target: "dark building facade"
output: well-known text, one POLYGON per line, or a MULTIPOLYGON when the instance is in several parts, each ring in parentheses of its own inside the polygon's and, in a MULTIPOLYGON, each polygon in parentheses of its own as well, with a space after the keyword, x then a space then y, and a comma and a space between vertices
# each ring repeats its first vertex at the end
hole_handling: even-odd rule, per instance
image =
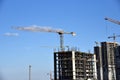
POLYGON ((115 60, 116 64, 116 78, 117 80, 120 79, 120 46, 117 46, 116 51, 115 58, 116 56, 115 60))
POLYGON ((97 46, 94 47, 94 52, 96 56, 96 64, 97 76, 97 80, 103 80, 103 76, 102 63, 102 58, 101 47, 97 46))
POLYGON ((120 78, 120 45, 119 47, 118 43, 112 42, 101 42, 101 47, 98 46, 94 47, 94 50, 96 55, 97 63, 96 62, 97 66, 97 76, 98 80, 119 80, 120 78))

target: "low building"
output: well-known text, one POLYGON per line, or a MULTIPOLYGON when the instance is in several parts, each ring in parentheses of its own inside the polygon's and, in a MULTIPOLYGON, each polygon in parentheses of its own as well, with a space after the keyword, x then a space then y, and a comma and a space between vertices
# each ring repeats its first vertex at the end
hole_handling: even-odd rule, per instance
POLYGON ((96 57, 95 55, 91 53, 87 53, 78 51, 61 51, 59 52, 54 52, 54 80, 86 80, 84 79, 88 80, 97 79, 96 70, 96 60, 95 56, 96 57))

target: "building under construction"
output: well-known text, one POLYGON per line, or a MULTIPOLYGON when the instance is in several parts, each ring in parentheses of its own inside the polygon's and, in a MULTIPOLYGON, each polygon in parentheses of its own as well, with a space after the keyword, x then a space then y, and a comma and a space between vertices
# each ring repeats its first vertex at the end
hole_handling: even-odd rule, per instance
POLYGON ((71 51, 62 51, 54 52, 54 80, 90 80, 95 79, 95 80, 97 79, 96 70, 96 62, 95 58, 96 59, 94 54, 90 53, 87 53, 73 50, 71 51))
POLYGON ((103 80, 103 72, 102 68, 103 70, 102 65, 102 58, 101 47, 99 47, 98 45, 94 47, 94 51, 96 56, 96 64, 97 76, 97 80, 103 80))
POLYGON ((94 49, 96 56, 97 64, 97 68, 96 66, 97 70, 97 79, 100 80, 119 80, 120 78, 120 45, 119 47, 118 43, 112 42, 101 42, 101 46, 99 47, 100 46, 95 46, 94 49))
POLYGON ((116 80, 120 79, 120 46, 117 46, 116 51, 116 55, 115 53, 116 59, 115 57, 116 65, 116 80))

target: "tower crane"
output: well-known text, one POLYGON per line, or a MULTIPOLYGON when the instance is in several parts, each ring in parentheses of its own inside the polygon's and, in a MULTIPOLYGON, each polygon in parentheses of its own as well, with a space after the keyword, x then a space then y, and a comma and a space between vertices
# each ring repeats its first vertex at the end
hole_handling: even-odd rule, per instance
POLYGON ((112 18, 105 17, 105 20, 107 20, 116 24, 120 25, 120 21, 112 19, 112 18))
POLYGON ((96 46, 99 46, 99 42, 95 41, 96 46))
MULTIPOLYGON (((120 21, 112 19, 112 18, 105 17, 105 20, 107 20, 116 24, 120 25, 120 21)), ((108 38, 113 38, 114 42, 115 42, 116 37, 120 37, 120 35, 117 35, 113 34, 113 36, 109 36, 108 38)))
POLYGON ((109 36, 108 39, 113 38, 113 39, 115 43, 116 37, 120 37, 120 35, 115 35, 115 34, 114 32, 113 36, 109 36))
POLYGON ((73 36, 77 35, 73 32, 64 32, 63 30, 59 29, 53 29, 49 27, 44 27, 33 25, 34 26, 22 27, 17 26, 19 27, 11 27, 18 30, 30 31, 35 32, 49 32, 58 33, 60 36, 60 47, 61 51, 64 51, 64 47, 63 34, 71 34, 73 36))

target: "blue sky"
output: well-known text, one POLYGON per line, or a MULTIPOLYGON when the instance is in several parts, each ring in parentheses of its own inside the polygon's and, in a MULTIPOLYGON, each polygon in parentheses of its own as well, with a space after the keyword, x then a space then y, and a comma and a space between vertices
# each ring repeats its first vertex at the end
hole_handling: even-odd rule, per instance
MULTIPOLYGON (((61 29, 68 32, 75 32, 77 35, 74 37, 70 35, 66 34, 64 36, 64 45, 67 45, 71 47, 77 47, 82 51, 87 52, 89 51, 93 52, 93 48, 95 44, 94 42, 96 41, 100 42, 105 41, 114 41, 111 39, 107 39, 108 36, 112 36, 114 34, 119 35, 120 26, 116 24, 104 20, 105 17, 109 17, 120 21, 120 1, 118 0, 0 0, 0 53, 0 77, 4 80, 27 80, 28 78, 28 66, 32 64, 32 80, 49 80, 49 75, 46 74, 53 70, 53 47, 58 46, 59 46, 59 35, 55 33, 39 32, 35 32, 21 31, 10 28, 13 26, 29 26, 33 25, 42 26, 48 26, 57 29, 61 29), (13 36, 8 35, 8 36, 4 35, 7 33, 14 33, 13 36), (14 34, 18 34, 15 37, 14 34), (49 47, 44 47, 47 46, 49 47)), ((116 41, 120 42, 120 38, 117 38, 116 41)))

